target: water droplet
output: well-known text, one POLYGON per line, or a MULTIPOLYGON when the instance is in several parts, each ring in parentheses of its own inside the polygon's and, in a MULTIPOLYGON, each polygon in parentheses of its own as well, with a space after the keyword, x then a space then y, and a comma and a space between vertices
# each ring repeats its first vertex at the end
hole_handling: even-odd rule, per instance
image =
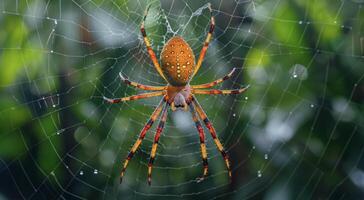
POLYGON ((248 97, 245 97, 245 100, 248 100, 248 97))
POLYGON ((96 168, 93 173, 96 174, 98 174, 98 170, 96 168))
POLYGON ((300 80, 304 80, 307 79, 308 75, 308 71, 306 67, 304 65, 300 64, 294 64, 289 71, 290 75, 294 78, 296 78, 300 80))
POLYGON ((314 108, 314 104, 311 104, 310 107, 313 108, 314 108))
POLYGON ((53 50, 51 50, 50 53, 53 53, 53 50))
POLYGON ((236 115, 237 114, 233 113, 233 117, 236 117, 236 115))
POLYGON ((255 149, 257 147, 253 146, 252 145, 252 149, 255 149))
POLYGON ((81 170, 79 173, 81 176, 85 173, 81 170))
POLYGON ((261 170, 258 170, 257 175, 259 178, 263 176, 262 175, 261 170))
POLYGON ((174 54, 174 51, 171 51, 171 54, 174 54))
POLYGON ((186 68, 186 66, 184 65, 181 67, 186 68))
POLYGON ((168 55, 167 55, 164 57, 168 58, 168 55))
POLYGON ((269 159, 268 158, 268 154, 265 154, 264 157, 265 160, 269 159))
POLYGON ((303 21, 299 21, 299 24, 303 24, 303 21))
POLYGON ((56 25, 58 24, 58 23, 56 19, 54 21, 55 26, 56 25))
POLYGON ((184 52, 185 51, 181 51, 180 54, 183 54, 184 52))
POLYGON ((57 107, 55 106, 57 105, 52 105, 53 108, 57 107))

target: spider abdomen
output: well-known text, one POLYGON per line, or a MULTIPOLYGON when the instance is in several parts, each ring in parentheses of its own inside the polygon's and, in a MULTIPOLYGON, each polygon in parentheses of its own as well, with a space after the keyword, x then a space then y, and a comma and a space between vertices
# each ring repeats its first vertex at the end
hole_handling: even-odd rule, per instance
POLYGON ((195 59, 194 54, 191 48, 188 44, 181 36, 176 36, 169 39, 163 48, 161 55, 161 66, 163 73, 170 84, 176 86, 182 86, 187 85, 193 73, 195 65, 195 59))

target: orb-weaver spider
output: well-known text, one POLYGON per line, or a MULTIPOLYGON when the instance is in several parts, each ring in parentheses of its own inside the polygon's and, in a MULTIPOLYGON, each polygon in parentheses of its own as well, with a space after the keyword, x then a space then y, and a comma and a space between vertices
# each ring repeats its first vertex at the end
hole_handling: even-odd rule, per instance
POLYGON ((227 153, 216 135, 216 131, 199 103, 193 94, 207 94, 211 95, 224 94, 239 94, 247 90, 249 86, 240 89, 232 90, 217 90, 219 89, 201 90, 203 89, 210 88, 230 78, 235 71, 235 67, 230 73, 223 77, 212 82, 199 85, 190 85, 189 83, 192 78, 199 70, 209 45, 215 25, 215 21, 213 15, 210 3, 208 6, 211 16, 210 23, 210 28, 196 64, 194 54, 191 48, 185 40, 179 36, 174 36, 164 45, 161 55, 161 65, 160 65, 152 48, 146 33, 144 25, 147 14, 150 6, 146 9, 142 23, 140 28, 146 47, 154 66, 160 75, 168 84, 165 86, 154 86, 144 85, 131 81, 119 73, 120 78, 124 83, 143 90, 155 91, 157 92, 144 93, 132 96, 114 99, 104 98, 108 103, 115 103, 153 97, 160 96, 164 96, 150 118, 141 131, 139 137, 132 147, 124 163, 120 176, 120 182, 121 182, 129 162, 141 144, 147 132, 161 113, 160 121, 156 131, 148 165, 148 184, 151 185, 151 176, 153 163, 156 153, 159 139, 167 119, 167 110, 170 105, 173 112, 179 107, 183 108, 186 111, 190 109, 196 127, 199 134, 200 142, 200 146, 203 163, 203 176, 198 180, 202 180, 208 175, 208 165, 204 131, 201 124, 200 120, 202 120, 209 131, 218 149, 221 153, 225 161, 229 176, 231 179, 231 168, 227 153))

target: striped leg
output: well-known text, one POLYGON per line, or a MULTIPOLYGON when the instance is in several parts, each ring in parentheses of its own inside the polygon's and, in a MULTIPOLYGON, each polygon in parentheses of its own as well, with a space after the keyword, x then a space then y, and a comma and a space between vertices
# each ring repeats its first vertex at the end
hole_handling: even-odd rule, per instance
POLYGON ((156 69, 162 78, 163 77, 167 82, 167 80, 164 75, 157 59, 156 55, 153 50, 150 43, 149 38, 148 40, 147 35, 145 29, 145 22, 150 6, 151 5, 149 5, 146 10, 144 15, 142 23, 140 28, 145 44, 147 48, 148 54, 149 54, 152 61, 156 69))
POLYGON ((218 149, 221 153, 225 161, 225 162, 228 172, 229 177, 231 177, 231 171, 230 164, 228 156, 223 147, 219 139, 217 138, 215 129, 211 123, 208 119, 208 118, 201 106, 198 102, 196 98, 193 95, 193 103, 196 107, 197 112, 202 121, 204 122, 210 133, 218 149))
POLYGON ((201 65, 203 61, 211 39, 213 31, 214 31, 215 25, 215 20, 212 14, 211 4, 209 3, 208 7, 211 15, 210 24, 210 28, 206 38, 204 44, 200 53, 199 58, 195 67, 195 70, 192 77, 196 74, 201 66, 201 65))
POLYGON ((216 89, 206 90, 195 89, 191 92, 194 94, 202 94, 215 95, 224 94, 222 95, 233 94, 239 94, 245 92, 249 87, 249 85, 245 87, 240 89, 232 90, 220 90, 216 89))
POLYGON ((130 81, 127 77, 123 76, 121 72, 120 71, 119 75, 121 79, 125 84, 136 87, 137 88, 144 90, 163 90, 167 88, 164 86, 152 86, 140 84, 136 82, 130 81))
POLYGON ((157 148, 161 133, 162 133, 165 123, 167 119, 167 112, 168 104, 166 104, 161 115, 161 118, 157 128, 153 143, 151 152, 150 157, 150 159, 148 165, 148 184, 151 185, 151 176, 153 163, 156 155, 157 148))
POLYGON ((139 99, 148 98, 158 96, 164 95, 165 93, 165 91, 160 91, 156 92, 144 93, 127 97, 112 99, 105 97, 103 97, 105 101, 109 102, 107 103, 113 103, 111 104, 127 101, 137 100, 139 99))
POLYGON ((201 181, 207 176, 208 172, 208 167, 207 152, 205 142, 205 136, 204 131, 198 118, 194 105, 191 103, 189 106, 192 114, 193 120, 199 133, 200 142, 201 154, 202 157, 204 170, 203 171, 203 176, 197 181, 199 182, 201 181))
POLYGON ((191 87, 194 89, 201 89, 210 88, 224 81, 229 79, 234 74, 236 70, 236 68, 233 68, 232 71, 228 72, 230 73, 226 75, 222 78, 216 80, 212 82, 199 85, 192 85, 191 87))
POLYGON ((139 137, 132 147, 127 157, 124 162, 123 168, 120 175, 120 184, 122 181, 122 177, 123 179, 124 174, 129 162, 132 158, 137 150, 141 144, 147 132, 152 126, 154 122, 159 115, 162 110, 163 102, 165 102, 165 97, 163 97, 163 98, 160 102, 156 108, 153 112, 150 118, 141 131, 139 135, 139 137))

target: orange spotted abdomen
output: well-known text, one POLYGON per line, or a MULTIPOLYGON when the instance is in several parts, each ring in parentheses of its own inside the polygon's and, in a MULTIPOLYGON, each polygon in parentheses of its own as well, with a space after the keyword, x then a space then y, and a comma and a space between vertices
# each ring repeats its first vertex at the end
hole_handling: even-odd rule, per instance
POLYGON ((194 54, 191 48, 188 44, 181 36, 176 36, 169 39, 163 48, 161 55, 161 66, 163 73, 170 84, 174 86, 182 86, 187 85, 193 73, 195 65, 195 59, 194 54))

